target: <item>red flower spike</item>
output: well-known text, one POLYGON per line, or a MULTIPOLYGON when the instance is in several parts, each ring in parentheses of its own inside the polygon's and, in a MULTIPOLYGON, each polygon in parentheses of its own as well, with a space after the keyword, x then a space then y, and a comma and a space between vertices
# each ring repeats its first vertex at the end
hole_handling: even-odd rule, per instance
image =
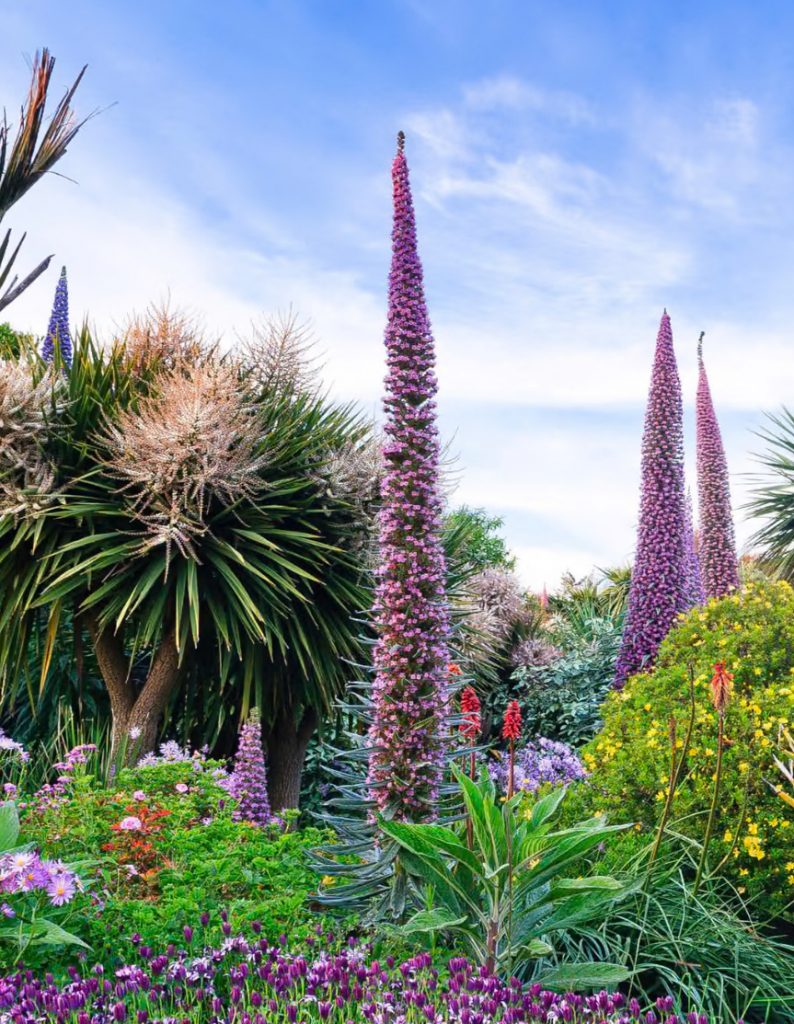
POLYGON ((733 678, 733 674, 729 673, 724 662, 717 662, 714 667, 714 674, 711 681, 712 695, 713 704, 718 713, 723 714, 731 696, 733 678))
POLYGON ((461 734, 468 739, 474 741, 479 737, 481 730, 481 706, 480 701, 473 687, 467 686, 461 693, 461 711, 464 719, 460 727, 461 734))
POLYGON ((502 738, 506 740, 510 740, 514 741, 520 738, 522 724, 521 711, 517 700, 513 700, 509 702, 506 710, 503 723, 502 738))

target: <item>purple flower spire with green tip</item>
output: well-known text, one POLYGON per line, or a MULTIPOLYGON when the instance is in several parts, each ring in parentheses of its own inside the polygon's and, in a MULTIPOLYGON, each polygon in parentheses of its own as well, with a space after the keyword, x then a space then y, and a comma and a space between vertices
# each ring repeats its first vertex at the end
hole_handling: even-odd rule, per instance
POLYGON ((371 796, 378 808, 401 820, 421 821, 433 817, 444 765, 449 618, 445 590, 445 562, 441 539, 442 500, 439 483, 440 448, 434 399, 437 391, 434 343, 425 302, 422 269, 417 249, 415 221, 403 136, 401 131, 392 168, 394 212, 388 318, 385 336, 388 372, 385 382, 384 470, 379 521, 379 562, 374 612, 377 640, 374 653, 373 720, 369 735, 369 784, 371 796))
POLYGON ((260 717, 257 711, 253 710, 241 728, 238 749, 235 757, 234 768, 228 787, 230 794, 236 799, 238 806, 235 814, 235 818, 261 826, 267 825, 273 820, 268 797, 266 768, 262 742, 262 734, 260 717))
POLYGON ((739 586, 738 567, 730 493, 729 478, 726 457, 703 359, 703 332, 698 343, 699 374, 696 403, 696 432, 698 488, 700 519, 700 558, 705 591, 708 598, 720 597, 739 586))
POLYGON ((683 442, 683 410, 680 381, 675 357, 670 319, 665 309, 659 328, 643 435, 641 500, 636 552, 632 574, 626 623, 616 668, 615 687, 622 688, 629 677, 652 663, 659 647, 680 612, 687 609, 686 519, 683 442))
POLYGON ((685 556, 686 566, 686 599, 687 607, 696 607, 704 604, 706 599, 702 578, 699 555, 696 546, 693 522, 693 514, 691 492, 687 490, 686 505, 686 552, 685 556))
POLYGON ((56 340, 59 346, 61 357, 66 366, 71 367, 72 361, 72 345, 69 331, 68 292, 66 272, 67 268, 63 267, 57 283, 52 311, 47 332, 42 349, 42 358, 47 362, 52 362, 54 358, 56 340))

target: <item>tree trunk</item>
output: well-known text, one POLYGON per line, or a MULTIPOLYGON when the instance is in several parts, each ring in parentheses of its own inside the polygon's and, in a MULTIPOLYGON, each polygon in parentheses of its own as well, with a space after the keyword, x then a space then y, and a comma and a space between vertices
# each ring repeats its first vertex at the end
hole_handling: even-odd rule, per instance
POLYGON ((266 743, 268 758, 268 788, 271 807, 274 812, 299 807, 302 772, 308 744, 317 726, 318 720, 314 709, 310 708, 305 711, 300 724, 296 725, 293 716, 287 711, 281 711, 268 733, 266 743))
POLYGON ((169 699, 179 682, 180 668, 174 629, 166 631, 153 657, 149 671, 143 686, 138 694, 131 675, 131 661, 125 654, 121 638, 107 629, 101 631, 97 618, 93 615, 87 617, 87 623, 96 654, 98 665, 109 694, 112 720, 111 739, 111 756, 113 763, 122 751, 125 764, 134 763, 140 756, 153 750, 157 740, 161 719, 169 699))

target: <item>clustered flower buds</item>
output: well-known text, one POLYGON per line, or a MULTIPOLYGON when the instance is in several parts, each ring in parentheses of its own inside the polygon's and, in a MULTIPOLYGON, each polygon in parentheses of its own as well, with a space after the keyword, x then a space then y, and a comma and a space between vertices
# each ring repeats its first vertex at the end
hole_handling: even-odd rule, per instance
POLYGON ((739 585, 738 570, 727 463, 719 425, 716 416, 702 354, 702 335, 698 348, 699 370, 696 407, 696 433, 698 485, 700 520, 700 556, 704 586, 707 597, 721 597, 739 585))
POLYGON ((519 704, 517 700, 511 700, 507 706, 503 722, 502 737, 506 740, 510 740, 514 741, 520 738, 521 733, 522 721, 521 713, 519 704))
POLYGON ((61 358, 66 366, 71 367, 72 361, 72 347, 69 326, 68 303, 68 292, 66 272, 67 268, 63 267, 56 287, 55 297, 47 332, 42 348, 42 358, 47 362, 53 362, 56 342, 59 347, 61 358))
POLYGON ((258 712, 254 709, 242 727, 233 772, 227 788, 230 794, 237 800, 238 806, 235 815, 238 819, 262 826, 269 824, 272 820, 267 788, 267 776, 262 741, 261 721, 258 712))
POLYGON ((378 637, 374 651, 373 720, 369 736, 369 784, 372 799, 381 811, 388 809, 397 820, 425 820, 434 816, 445 758, 449 618, 445 592, 445 562, 441 538, 442 502, 439 483, 440 450, 434 398, 437 390, 434 343, 424 297, 422 268, 417 249, 415 220, 407 166, 401 136, 392 169, 394 208, 388 318, 385 339, 388 372, 385 383, 384 468, 379 519, 379 561, 374 616, 378 637))
POLYGON ((642 444, 642 488, 636 552, 632 575, 626 623, 616 668, 615 687, 622 688, 629 677, 652 663, 659 647, 679 614, 687 608, 686 521, 683 439, 683 408, 670 319, 666 311, 662 317, 658 334, 642 444))
POLYGON ((714 667, 714 673, 711 681, 712 699, 715 708, 719 714, 724 714, 732 692, 733 675, 728 671, 725 662, 717 662, 714 667))
POLYGON ((460 728, 461 733, 467 740, 476 741, 481 733, 481 706, 480 701, 473 687, 467 685, 461 695, 461 711, 463 719, 460 728))

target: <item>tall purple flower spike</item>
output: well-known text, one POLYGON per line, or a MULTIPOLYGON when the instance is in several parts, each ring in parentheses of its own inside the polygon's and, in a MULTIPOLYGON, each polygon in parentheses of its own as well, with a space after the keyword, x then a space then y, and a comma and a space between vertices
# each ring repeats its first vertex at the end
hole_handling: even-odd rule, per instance
POLYGON ((58 341, 62 360, 66 366, 71 367, 72 361, 72 345, 69 331, 68 292, 66 270, 63 266, 56 288, 53 306, 47 332, 42 348, 42 358, 47 362, 52 362, 54 358, 55 342, 58 341))
POLYGON ((699 373, 696 404, 696 432, 698 488, 700 519, 700 558, 705 591, 708 598, 723 596, 739 585, 738 567, 730 493, 728 469, 720 430, 715 412, 702 354, 703 332, 698 343, 699 373))
POLYGON ((449 615, 445 591, 445 562, 440 533, 442 506, 439 482, 440 449, 434 400, 437 390, 434 343, 426 307, 403 135, 400 131, 392 171, 394 211, 386 349, 384 470, 379 521, 379 560, 374 615, 378 639, 374 651, 373 720, 369 735, 369 789, 379 810, 391 813, 398 820, 425 820, 434 816, 445 758, 449 615))
POLYGON ((261 721, 257 711, 252 711, 240 731, 239 742, 229 786, 229 792, 238 802, 236 818, 261 826, 267 825, 272 819, 268 795, 266 767, 263 751, 261 721))
POLYGON ((676 363, 670 319, 665 309, 659 328, 643 435, 641 500, 636 552, 631 583, 626 624, 616 668, 615 687, 622 688, 629 677, 653 662, 659 646, 680 613, 687 608, 686 585, 686 522, 683 444, 683 411, 680 381, 676 363))
POLYGON ((686 532, 685 539, 686 549, 685 553, 686 573, 686 604, 688 608, 704 605, 706 598, 703 584, 699 557, 695 541, 691 493, 687 490, 686 505, 686 532))

